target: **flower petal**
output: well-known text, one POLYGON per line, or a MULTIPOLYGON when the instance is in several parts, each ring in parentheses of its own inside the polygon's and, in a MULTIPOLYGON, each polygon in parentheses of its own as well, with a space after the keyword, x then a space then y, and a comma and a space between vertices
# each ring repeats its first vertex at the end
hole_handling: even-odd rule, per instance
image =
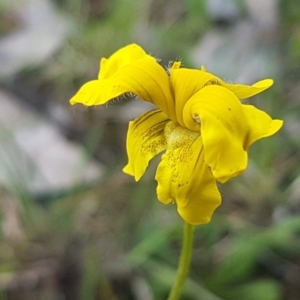
POLYGON ((172 135, 183 136, 186 132, 189 136, 189 142, 185 141, 185 143, 178 148, 168 148, 167 152, 162 156, 162 160, 157 168, 156 179, 158 182, 157 192, 159 200, 166 204, 173 202, 177 204, 177 209, 182 218, 187 222, 195 225, 200 224, 204 224, 209 222, 214 211, 221 204, 221 197, 217 187, 216 182, 204 160, 204 152, 201 138, 196 133, 192 133, 184 128, 178 129, 178 127, 174 130, 172 135))
POLYGON ((231 91, 235 94, 237 98, 242 99, 248 98, 262 92, 267 89, 273 85, 273 80, 271 79, 266 79, 258 82, 250 86, 246 85, 238 84, 233 84, 222 82, 222 84, 221 85, 225 87, 231 91))
MULTIPOLYGON (((235 94, 237 98, 242 99, 248 98, 262 92, 267 89, 273 85, 273 80, 271 79, 266 79, 259 81, 256 83, 250 86, 249 85, 237 84, 227 83, 215 76, 216 79, 215 84, 217 84, 227 88, 235 94)), ((201 66, 201 71, 207 72, 204 66, 201 66)))
POLYGON ((247 153, 245 148, 245 144, 250 128, 246 121, 246 117, 242 105, 237 97, 227 89, 223 87, 215 85, 211 85, 204 88, 192 97, 187 103, 184 109, 184 124, 191 130, 197 130, 200 120, 201 126, 201 133, 203 142, 205 162, 209 165, 215 178, 221 182, 224 182, 233 177, 239 174, 247 168, 247 153))
POLYGON ((142 115, 129 123, 129 126, 127 138, 127 151, 129 162, 124 168, 123 171, 128 174, 134 176, 136 181, 140 179, 144 173, 151 159, 162 151, 166 149, 166 140, 164 132, 164 129, 167 123, 171 121, 169 119, 161 110, 155 109, 157 110, 152 110, 142 115))
POLYGON ((101 87, 98 80, 93 80, 84 84, 76 94, 71 98, 70 103, 72 105, 79 103, 86 105, 88 105, 88 103, 96 103, 98 98, 98 92, 101 87))
POLYGON ((87 106, 104 104, 111 100, 127 93, 132 93, 144 100, 153 103, 168 115, 171 120, 176 121, 175 111, 170 84, 169 77, 164 68, 160 66, 152 56, 145 54, 141 48, 132 47, 132 45, 121 49, 114 54, 108 59, 102 60, 101 65, 104 69, 104 76, 100 69, 99 80, 90 82, 84 85, 72 99, 70 100, 71 104, 81 103, 87 106))
POLYGON ((206 85, 212 82, 220 81, 220 79, 212 74, 205 71, 204 67, 200 70, 183 68, 179 68, 180 64, 179 62, 175 62, 173 66, 170 71, 170 78, 172 89, 174 92, 176 111, 176 116, 178 123, 182 126, 184 126, 183 120, 183 116, 182 112, 185 104, 190 98, 190 97, 196 93, 206 85))
POLYGON ((283 120, 274 120, 265 112, 258 109, 251 105, 243 105, 243 109, 250 129, 245 145, 246 150, 253 143, 258 140, 272 135, 279 131, 283 124, 283 120))
POLYGON ((100 70, 98 75, 98 79, 101 80, 106 79, 112 76, 120 69, 125 66, 144 58, 148 58, 149 57, 143 49, 139 46, 135 44, 132 44, 127 46, 120 49, 110 56, 109 59, 103 58, 101 59, 100 66, 100 70))

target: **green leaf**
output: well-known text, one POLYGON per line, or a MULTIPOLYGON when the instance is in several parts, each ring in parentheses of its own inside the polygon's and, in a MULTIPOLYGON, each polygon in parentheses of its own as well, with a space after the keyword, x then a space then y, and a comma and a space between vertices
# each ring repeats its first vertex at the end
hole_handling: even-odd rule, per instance
POLYGON ((241 285, 234 289, 234 288, 229 289, 224 295, 226 299, 232 299, 255 300, 277 300, 281 299, 281 292, 278 284, 273 280, 262 279, 261 280, 254 281, 247 284, 241 285))

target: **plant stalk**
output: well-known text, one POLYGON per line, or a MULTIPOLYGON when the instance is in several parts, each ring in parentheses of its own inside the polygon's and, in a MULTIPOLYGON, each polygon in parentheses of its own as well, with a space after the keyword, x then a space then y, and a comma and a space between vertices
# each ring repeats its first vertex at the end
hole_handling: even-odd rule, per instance
POLYGON ((179 262, 176 279, 171 290, 169 295, 168 300, 179 300, 184 286, 184 284, 189 272, 191 259, 192 255, 193 244, 194 230, 194 226, 185 222, 184 227, 183 236, 183 240, 182 249, 179 262))

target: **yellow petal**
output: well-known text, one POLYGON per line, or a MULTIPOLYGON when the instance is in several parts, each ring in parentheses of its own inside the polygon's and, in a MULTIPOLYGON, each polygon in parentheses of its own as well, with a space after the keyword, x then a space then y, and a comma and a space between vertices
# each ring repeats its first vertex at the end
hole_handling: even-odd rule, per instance
POLYGON ((90 82, 83 86, 71 100, 71 104, 81 103, 87 106, 104 104, 111 100, 127 93, 132 93, 144 100, 153 103, 158 107, 174 121, 176 121, 175 108, 170 85, 169 77, 164 68, 159 65, 154 58, 149 55, 145 54, 141 48, 136 46, 131 45, 123 48, 114 54, 108 59, 102 60, 101 65, 104 69, 104 76, 100 69, 99 80, 90 82))
POLYGON ((170 71, 170 75, 171 85, 174 92, 176 111, 176 116, 178 123, 182 126, 184 126, 183 120, 183 116, 182 112, 185 104, 192 96, 205 86, 210 84, 219 82, 221 80, 212 74, 205 71, 205 69, 198 70, 194 69, 179 68, 180 64, 178 62, 173 65, 170 71))
POLYGON ((245 148, 247 149, 253 143, 258 140, 272 135, 279 131, 283 124, 283 120, 274 120, 265 112, 258 109, 251 105, 243 105, 243 109, 245 114, 248 125, 250 129, 247 138, 245 142, 245 148))
MULTIPOLYGON (((273 85, 273 80, 271 79, 266 79, 259 81, 256 83, 250 86, 249 85, 237 84, 227 83, 215 76, 216 80, 214 84, 217 84, 223 86, 227 88, 235 94, 237 98, 242 99, 248 98, 253 96, 264 91, 273 85)), ((206 72, 206 70, 204 66, 203 67, 202 65, 200 70, 206 72)))
POLYGON ((179 143, 174 144, 172 140, 170 145, 168 140, 168 151, 163 155, 156 174, 156 179, 158 182, 157 192, 159 200, 166 204, 173 202, 177 204, 177 209, 182 218, 187 222, 195 225, 200 224, 204 224, 209 222, 214 211, 221 204, 221 197, 216 185, 216 182, 204 160, 202 140, 197 134, 180 127, 176 127, 170 137, 173 140, 180 140, 185 139, 184 144, 177 147, 179 143))
POLYGON ((165 126, 170 121, 166 115, 160 110, 152 110, 137 118, 133 121, 129 123, 129 127, 127 137, 127 144, 128 164, 124 167, 123 171, 128 174, 134 176, 136 181, 140 179, 144 173, 151 159, 162 151, 166 149, 166 141, 164 131, 165 126))
POLYGON ((100 70, 98 75, 98 79, 100 80, 108 78, 114 75, 117 71, 123 67, 132 63, 138 60, 149 57, 143 49, 139 46, 135 44, 132 44, 127 46, 120 49, 110 56, 109 59, 103 58, 101 59, 100 66, 100 70))
POLYGON ((94 81, 90 81, 83 85, 77 93, 71 98, 70 103, 72 105, 79 103, 86 105, 88 105, 88 103, 93 103, 97 102, 98 94, 98 92, 100 88, 99 81, 97 80, 92 80, 94 81))
POLYGON ((273 85, 273 80, 271 79, 266 79, 258 82, 250 86, 246 85, 238 84, 233 84, 222 82, 221 85, 227 88, 235 94, 237 98, 242 99, 243 99, 254 96, 255 95, 262 92, 267 89, 273 85))
POLYGON ((246 121, 246 117, 242 105, 237 97, 230 91, 223 87, 215 85, 211 85, 202 89, 188 101, 184 109, 184 124, 191 130, 196 130, 201 122, 201 134, 203 142, 205 162, 210 166, 212 173, 217 180, 224 182, 232 177, 238 175, 247 168, 247 153, 245 147, 245 143, 250 129, 246 121))

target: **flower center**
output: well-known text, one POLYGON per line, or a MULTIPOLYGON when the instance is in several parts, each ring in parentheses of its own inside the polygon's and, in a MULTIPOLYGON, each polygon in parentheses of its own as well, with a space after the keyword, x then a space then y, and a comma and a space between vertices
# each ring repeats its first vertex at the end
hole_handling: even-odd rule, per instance
POLYGON ((181 126, 180 125, 173 122, 170 122, 166 124, 165 129, 165 134, 169 150, 173 150, 181 147, 193 141, 200 136, 200 132, 195 132, 181 126))

